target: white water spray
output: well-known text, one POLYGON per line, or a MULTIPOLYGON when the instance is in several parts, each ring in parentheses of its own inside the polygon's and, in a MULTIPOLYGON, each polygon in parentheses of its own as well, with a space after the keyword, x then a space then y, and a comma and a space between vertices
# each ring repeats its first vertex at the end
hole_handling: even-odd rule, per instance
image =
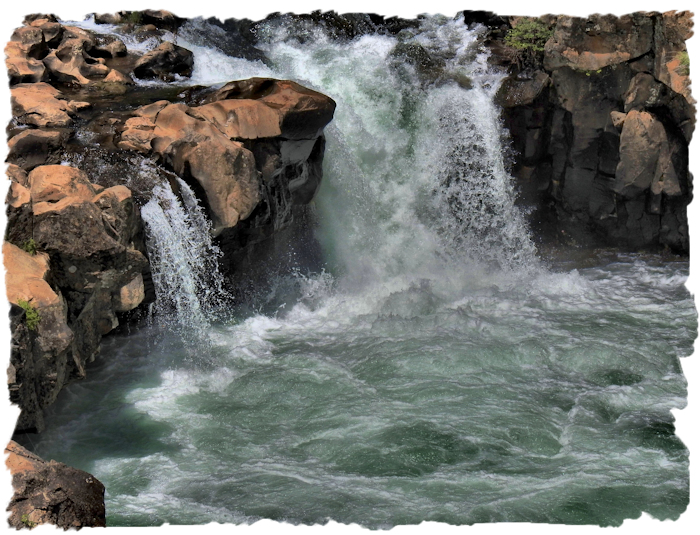
POLYGON ((151 200, 142 208, 141 213, 147 226, 150 261, 157 298, 155 305, 156 312, 161 316, 173 318, 178 326, 191 328, 201 333, 208 327, 209 321, 225 298, 223 279, 218 269, 217 261, 222 251, 211 241, 211 225, 200 207, 192 190, 183 180, 177 179, 183 203, 166 183, 154 187, 151 200))

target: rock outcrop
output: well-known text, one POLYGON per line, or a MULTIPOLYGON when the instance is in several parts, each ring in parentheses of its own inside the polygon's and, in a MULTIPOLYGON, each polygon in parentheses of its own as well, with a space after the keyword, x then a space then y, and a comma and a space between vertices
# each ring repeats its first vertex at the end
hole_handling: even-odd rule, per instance
MULTIPOLYGON (((16 432, 37 432, 44 428, 43 413, 65 385, 86 375, 85 366, 96 358, 101 338, 155 299, 139 205, 148 201, 152 187, 170 179, 176 194, 180 194, 172 172, 191 185, 213 224, 229 268, 235 269, 239 254, 291 224, 296 209, 312 200, 320 184, 324 146, 323 129, 332 118, 335 104, 330 98, 288 81, 264 79, 231 82, 218 89, 193 88, 158 102, 143 92, 114 112, 100 100, 104 94, 117 99, 128 93, 133 82, 127 73, 167 81, 192 74, 193 53, 166 41, 141 57, 131 53, 119 39, 65 24, 52 15, 28 15, 8 46, 8 68, 11 75, 13 120, 8 129, 10 191, 7 200, 8 221, 4 247, 11 312, 12 347, 9 380, 11 399, 21 407, 16 432), (144 174, 134 173, 134 165, 149 168, 144 174)), ((138 38, 149 36, 160 40, 185 22, 167 11, 121 12, 95 21, 117 24, 138 38)))
POLYGON ((73 167, 57 165, 43 165, 35 168, 28 174, 13 165, 9 174, 12 182, 8 198, 8 222, 3 254, 5 262, 8 298, 12 304, 11 317, 13 344, 10 362, 10 390, 12 399, 22 410, 17 426, 18 431, 42 430, 43 426, 42 410, 53 402, 62 388, 71 381, 85 376, 85 365, 93 360, 98 352, 100 339, 119 324, 117 314, 135 308, 144 299, 143 274, 148 272, 148 264, 142 239, 140 218, 129 190, 123 186, 104 188, 91 183, 83 172, 73 167))
POLYGON ((91 474, 55 461, 46 461, 30 452, 12 440, 4 451, 8 456, 5 463, 12 476, 13 495, 7 509, 10 513, 9 524, 16 529, 31 528, 43 524, 53 524, 66 530, 86 527, 106 527, 105 507, 104 498, 105 486, 91 474))
POLYGON ((251 224, 261 238, 289 224, 292 205, 306 204, 313 198, 320 184, 322 159, 325 143, 322 132, 333 116, 335 104, 330 98, 290 81, 255 78, 250 80, 230 82, 217 91, 198 96, 200 106, 191 106, 160 101, 136 110, 134 117, 127 120, 118 145, 124 149, 156 154, 164 164, 189 183, 198 191, 212 221, 215 232, 224 244, 238 235, 251 222, 240 224, 255 212, 256 220, 251 224))
POLYGON ((680 253, 688 253, 688 231, 686 209, 691 199, 691 177, 688 167, 688 146, 695 124, 695 102, 691 97, 687 68, 680 64, 688 59, 685 42, 692 34, 692 15, 688 12, 636 13, 621 17, 593 15, 585 19, 565 16, 541 18, 552 27, 552 34, 545 44, 541 65, 521 71, 516 67, 499 93, 506 125, 510 130, 516 154, 515 171, 525 202, 535 207, 540 231, 548 229, 568 243, 621 246, 636 250, 665 247, 680 253))

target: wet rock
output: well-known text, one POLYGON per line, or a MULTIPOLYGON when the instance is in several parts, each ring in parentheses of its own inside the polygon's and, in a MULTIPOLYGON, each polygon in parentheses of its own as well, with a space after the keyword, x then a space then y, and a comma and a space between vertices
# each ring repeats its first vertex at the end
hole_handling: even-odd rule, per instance
POLYGON ((314 194, 320 181, 318 174, 303 163, 309 159, 325 125, 332 119, 335 103, 327 97, 290 81, 255 78, 248 80, 231 82, 201 98, 202 105, 193 107, 161 101, 139 109, 133 118, 127 120, 118 145, 122 148, 147 153, 153 151, 180 176, 200 188, 216 234, 233 227, 248 217, 265 196, 259 176, 263 168, 269 176, 284 174, 285 190, 296 190, 296 199, 307 199, 314 194), (256 143, 263 140, 273 155, 255 148, 256 143))
POLYGON ((95 45, 89 50, 90 56, 97 58, 113 58, 127 55, 127 49, 123 41, 112 36, 96 36, 95 45))
POLYGON ((194 56, 192 52, 169 42, 165 42, 155 49, 147 53, 138 60, 134 68, 134 75, 139 78, 146 79, 158 78, 163 80, 170 81, 174 80, 174 74, 186 77, 191 76, 194 63, 194 56))
POLYGON ((532 104, 547 86, 551 81, 549 75, 542 71, 537 71, 532 76, 527 79, 520 79, 515 76, 508 77, 502 84, 497 95, 497 100, 501 106, 509 108, 519 106, 526 106, 532 104))
POLYGON ((11 89, 12 114, 19 124, 27 124, 42 127, 64 127, 70 125, 73 121, 72 117, 79 111, 90 107, 89 103, 66 100, 60 91, 45 83, 34 83, 32 84, 19 84, 11 89))
POLYGON ((30 452, 15 442, 11 440, 4 452, 8 455, 5 463, 12 476, 13 495, 8 507, 10 526, 17 529, 28 528, 43 524, 53 524, 66 530, 87 527, 106 527, 104 496, 105 490, 104 485, 91 474, 52 460, 48 462, 30 452))
POLYGON ((182 177, 196 180, 203 189, 206 203, 210 212, 214 231, 217 235, 224 228, 235 226, 240 219, 245 219, 259 201, 259 184, 253 156, 240 142, 233 141, 204 118, 193 117, 189 112, 189 108, 183 104, 173 104, 163 109, 156 119, 152 144, 154 151, 162 157, 175 172, 182 177))

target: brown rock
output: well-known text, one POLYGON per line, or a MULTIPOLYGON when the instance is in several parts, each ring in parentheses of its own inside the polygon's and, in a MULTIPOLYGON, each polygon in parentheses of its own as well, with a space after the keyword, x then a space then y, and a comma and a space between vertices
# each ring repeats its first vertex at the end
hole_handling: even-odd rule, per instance
POLYGON ((29 183, 28 182, 28 175, 23 169, 18 166, 13 164, 9 164, 7 168, 6 173, 7 177, 12 181, 16 182, 21 185, 27 187, 29 183))
POLYGON ((276 137, 282 134, 280 126, 280 112, 268 106, 262 101, 245 99, 247 100, 225 100, 190 109, 193 116, 209 121, 220 131, 231 139, 254 139, 276 137))
POLYGON ((46 43, 43 32, 40 28, 28 26, 24 26, 15 30, 11 37, 11 41, 18 42, 28 58, 41 59, 48 51, 48 46, 46 43))
POLYGON ((45 165, 36 168, 29 173, 28 178, 33 203, 48 202, 55 202, 68 197, 76 198, 80 200, 92 200, 97 193, 85 174, 80 170, 69 166, 57 165, 45 165))
POLYGON ((253 155, 239 143, 232 141, 208 121, 194 117, 189 114, 190 109, 183 104, 175 104, 166 107, 157 116, 152 144, 153 149, 167 161, 178 175, 183 176, 187 174, 198 181, 204 190, 211 213, 214 233, 218 233, 224 228, 235 226, 239 220, 247 218, 260 199, 258 178, 253 155))
POLYGON ((9 152, 8 157, 8 161, 16 164, 26 170, 30 170, 35 167, 44 163, 51 151, 61 148, 68 135, 66 132, 61 131, 38 129, 28 129, 13 137, 8 142, 9 152))
POLYGON ((641 12, 618 17, 611 15, 592 15, 587 18, 559 16, 553 36, 545 45, 544 66, 549 71, 563 67, 584 71, 596 71, 605 67, 622 63, 644 55, 652 49, 654 29, 653 19, 641 12))
POLYGON ((20 43, 11 41, 5 46, 6 64, 11 85, 19 83, 33 83, 48 80, 48 73, 42 61, 28 57, 20 43))
POLYGON ((34 83, 32 84, 20 84, 11 89, 12 112, 18 123, 23 124, 29 124, 41 127, 60 127, 67 126, 72 123, 71 114, 91 105, 87 103, 64 100, 61 92, 46 83, 34 83))
POLYGON ((318 137, 323 129, 332 119, 335 109, 335 102, 327 96, 288 80, 278 80, 263 78, 252 78, 248 80, 229 82, 211 96, 208 101, 218 101, 232 99, 253 99, 263 103, 277 112, 279 116, 279 127, 283 138, 290 139, 309 139, 318 137))
POLYGON ((681 189, 678 176, 672 161, 672 148, 663 124, 648 112, 640 112, 633 110, 628 113, 623 126, 620 141, 620 158, 615 177, 615 191, 624 196, 630 198, 637 196, 643 191, 650 190, 656 194, 664 193, 670 196, 681 195, 681 189))
POLYGON ((165 80, 173 80, 175 74, 186 77, 191 76, 194 63, 194 56, 192 52, 184 48, 169 42, 165 42, 153 50, 143 55, 136 63, 134 70, 134 75, 139 78, 146 79, 159 78, 165 80))
POLYGON ((20 305, 20 301, 26 302, 36 309, 40 318, 36 329, 38 346, 46 357, 59 357, 65 353, 73 339, 73 334, 66 322, 66 307, 63 300, 49 285, 45 280, 49 269, 49 258, 47 254, 39 253, 32 255, 8 242, 3 242, 3 249, 4 264, 6 269, 6 284, 8 301, 15 305, 20 305))
POLYGON ((124 312, 132 310, 142 303, 145 297, 145 292, 143 276, 139 273, 133 280, 119 290, 114 299, 114 309, 118 312, 124 312))
POLYGON ((20 529, 43 524, 52 524, 65 529, 78 529, 82 527, 106 527, 104 496, 105 488, 95 477, 88 473, 54 461, 47 462, 27 450, 12 440, 4 451, 8 456, 6 462, 11 474, 14 493, 8 507, 10 526, 20 529))
POLYGON ((690 90, 689 72, 679 68, 680 64, 679 58, 682 53, 687 53, 685 42, 693 35, 693 24, 692 13, 688 11, 671 11, 663 13, 659 20, 654 41, 654 51, 655 61, 653 74, 655 78, 667 85, 677 93, 682 94, 689 102, 694 103, 690 90))
POLYGON ((620 129, 623 127, 625 119, 628 114, 616 111, 611 111, 610 115, 614 127, 620 129))
POLYGON ((117 144, 118 147, 126 150, 135 150, 143 153, 147 153, 151 151, 151 142, 155 136, 154 131, 155 125, 151 120, 146 117, 134 117, 127 120, 125 124, 125 130, 122 132, 120 141, 117 144))

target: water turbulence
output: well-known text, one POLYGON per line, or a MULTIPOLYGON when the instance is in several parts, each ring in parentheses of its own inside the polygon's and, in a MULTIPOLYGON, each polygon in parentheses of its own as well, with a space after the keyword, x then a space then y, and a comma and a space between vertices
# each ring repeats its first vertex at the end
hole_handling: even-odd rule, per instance
POLYGON ((375 528, 432 521, 466 524, 500 521, 617 525, 646 511, 659 518, 677 518, 688 504, 688 451, 675 435, 671 409, 685 406, 686 386, 678 358, 690 354, 697 327, 695 308, 685 287, 687 263, 630 255, 564 273, 546 271, 537 258, 504 163, 498 110, 492 101, 501 77, 489 68, 475 31, 457 21, 434 17, 396 36, 373 34, 346 40, 331 39, 322 31, 273 20, 258 28, 258 39, 269 64, 227 57, 210 42, 196 41, 207 23, 195 20, 180 31, 196 51, 194 78, 203 85, 223 82, 221 72, 246 77, 268 69, 275 77, 292 79, 330 95, 338 104, 333 124, 328 127, 323 183, 314 205, 319 224, 316 234, 326 257, 323 271, 294 274, 297 293, 281 302, 276 313, 241 316, 227 322, 211 322, 211 307, 220 291, 208 228, 189 188, 180 182, 181 200, 167 187, 157 187, 142 213, 147 225, 159 312, 173 311, 183 325, 197 324, 210 367, 162 365, 182 348, 170 338, 144 352, 144 342, 160 330, 156 323, 128 337, 106 339, 99 368, 51 409, 50 426, 40 438, 36 452, 90 471, 106 484, 108 525, 157 525, 163 523, 249 522, 261 518, 310 524, 332 520, 375 528))

